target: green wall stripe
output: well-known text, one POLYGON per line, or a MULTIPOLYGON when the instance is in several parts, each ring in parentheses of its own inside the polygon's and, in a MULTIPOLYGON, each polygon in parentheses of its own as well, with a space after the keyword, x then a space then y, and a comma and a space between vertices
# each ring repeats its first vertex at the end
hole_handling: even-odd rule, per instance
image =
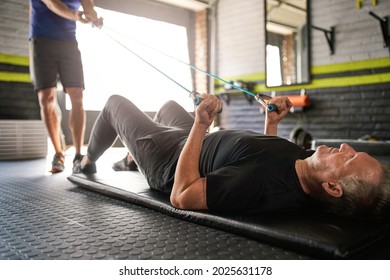
POLYGON ((340 63, 327 65, 317 66, 312 67, 311 71, 313 75, 320 74, 334 73, 360 70, 369 69, 381 68, 390 66, 390 57, 386 57, 384 58, 370 59, 366 60, 344 63, 340 63))
MULTIPOLYGON (((0 81, 7 82, 22 82, 31 83, 31 79, 29 73, 20 73, 14 72, 0 71, 0 81)), ((24 66, 29 66, 29 57, 24 56, 5 54, 1 54, 0 52, 0 63, 13 65, 24 66)))
MULTIPOLYGON (((258 92, 271 91, 278 91, 299 90, 303 88, 308 89, 341 87, 361 85, 385 83, 390 82, 390 72, 350 76, 344 76, 317 78, 312 79, 310 83, 306 84, 286 86, 274 87, 269 88, 265 86, 265 72, 246 75, 240 75, 232 77, 224 77, 224 79, 229 81, 240 80, 248 82, 257 82, 264 81, 256 85, 254 91, 258 92)), ((312 67, 312 73, 313 75, 337 73, 351 71, 356 71, 368 69, 376 69, 388 67, 390 66, 390 58, 385 58, 371 59, 367 60, 345 63, 318 66, 312 67)), ((222 82, 216 81, 216 85, 222 85, 222 82)), ((225 91, 222 89, 218 89, 215 91, 220 92, 225 91)))
POLYGON ((4 63, 16 65, 29 66, 29 57, 23 56, 13 55, 5 54, 1 54, 0 52, 0 63, 4 63))
MULTIPOLYGON (((383 73, 381 74, 377 74, 357 76, 347 77, 337 77, 318 79, 314 79, 308 84, 267 88, 264 84, 257 85, 254 90, 259 91, 282 90, 291 90, 305 88, 344 87, 342 86, 363 85, 390 82, 390 73, 383 73)), ((332 64, 312 67, 311 71, 313 75, 344 72, 357 70, 381 68, 390 66, 390 58, 388 57, 351 62, 332 64)), ((4 63, 25 66, 29 66, 29 58, 25 56, 12 55, 0 53, 0 63, 4 63)), ((25 73, 0 72, 0 81, 19 82, 31 82, 29 74, 25 73)), ((237 80, 241 80, 249 82, 265 81, 265 72, 258 72, 260 73, 247 74, 230 77, 226 77, 223 79, 230 81, 237 80)), ((216 85, 221 85, 222 83, 216 80, 216 85)))
POLYGON ((31 81, 30 74, 28 73, 24 73, 6 72, 0 72, 0 81, 7 82, 23 82, 30 83, 31 81))
MULTIPOLYGON (((275 87, 266 87, 265 84, 259 84, 255 86, 254 90, 255 92, 274 91, 281 91, 296 90, 305 89, 328 88, 341 87, 372 84, 386 83, 390 82, 390 73, 382 73, 380 74, 367 75, 359 76, 337 77, 318 79, 313 79, 311 83, 307 84, 296 85, 275 87)), ((236 80, 250 81, 243 76, 238 76, 236 80)), ((216 92, 223 92, 225 89, 217 89, 216 92)), ((231 80, 235 80, 232 77, 231 80)), ((221 85, 223 83, 217 83, 221 85)))
POLYGON ((386 83, 390 82, 390 73, 383 73, 381 74, 367 75, 363 76, 343 77, 338 77, 322 79, 315 79, 309 84, 295 85, 291 86, 277 87, 268 88, 263 84, 257 85, 254 90, 258 92, 271 91, 284 91, 295 90, 308 89, 329 88, 344 87, 362 85, 378 84, 382 83, 386 83))

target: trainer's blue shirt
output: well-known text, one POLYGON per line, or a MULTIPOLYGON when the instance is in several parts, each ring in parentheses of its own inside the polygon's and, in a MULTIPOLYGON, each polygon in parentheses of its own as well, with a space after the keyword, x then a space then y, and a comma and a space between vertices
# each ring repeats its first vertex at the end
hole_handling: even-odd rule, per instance
MULTIPOLYGON (((30 0, 31 8, 30 30, 29 39, 34 38, 47 38, 61 40, 70 40, 76 38, 76 22, 64 18, 56 14, 47 8, 47 6, 40 0, 30 0)), ((81 4, 79 0, 62 0, 63 3, 69 7, 72 11, 78 11, 81 4)))

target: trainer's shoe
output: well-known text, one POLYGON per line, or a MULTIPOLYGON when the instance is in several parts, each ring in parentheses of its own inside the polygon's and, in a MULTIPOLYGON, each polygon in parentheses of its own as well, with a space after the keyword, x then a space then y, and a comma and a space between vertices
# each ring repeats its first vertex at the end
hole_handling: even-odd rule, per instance
POLYGON ((54 174, 54 173, 58 173, 64 171, 64 164, 65 156, 61 153, 56 153, 53 158, 52 165, 52 169, 49 171, 54 174))

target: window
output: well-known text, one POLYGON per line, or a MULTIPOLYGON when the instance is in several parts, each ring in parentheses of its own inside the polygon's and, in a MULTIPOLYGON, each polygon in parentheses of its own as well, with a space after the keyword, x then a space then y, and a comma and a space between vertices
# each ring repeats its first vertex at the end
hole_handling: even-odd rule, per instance
MULTIPOLYGON (((97 8, 98 15, 104 17, 104 27, 100 30, 89 25, 78 23, 77 30, 77 38, 82 55, 86 88, 84 92, 84 106, 86 110, 101 110, 109 96, 113 94, 120 94, 129 99, 144 111, 157 111, 167 100, 174 100, 180 104, 189 111, 193 111, 193 105, 188 92, 157 71, 132 53, 133 52, 144 59, 189 90, 192 90, 192 84, 191 71, 189 67, 158 52, 157 50, 184 62, 189 63, 187 32, 185 27, 164 22, 97 8)), ((67 100, 67 107, 71 104, 67 100)))
POLYGON ((266 61, 267 67, 266 65, 267 71, 267 86, 277 86, 282 85, 281 69, 280 52, 279 47, 267 44, 266 47, 266 61))

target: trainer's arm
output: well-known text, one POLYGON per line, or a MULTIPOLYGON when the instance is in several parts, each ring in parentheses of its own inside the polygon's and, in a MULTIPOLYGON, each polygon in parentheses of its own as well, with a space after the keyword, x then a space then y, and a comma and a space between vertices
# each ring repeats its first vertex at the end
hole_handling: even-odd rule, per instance
POLYGON ((222 104, 214 95, 201 95, 202 101, 197 107, 194 125, 193 125, 187 140, 179 157, 174 180, 174 183, 170 199, 173 206, 182 209, 196 209, 198 210, 207 209, 206 198, 206 178, 200 176, 199 167, 199 161, 205 135, 209 127, 213 121, 218 111, 220 111, 222 104))
POLYGON ((98 18, 97 14, 94 8, 95 5, 93 0, 81 0, 81 4, 83 8, 84 14, 87 19, 97 25, 102 24, 103 19, 102 18, 98 18))
POLYGON ((265 124, 264 129, 264 134, 277 136, 277 128, 280 121, 284 118, 291 108, 292 104, 288 98, 284 96, 280 96, 274 98, 267 101, 267 103, 273 104, 277 107, 277 111, 274 111, 270 112, 266 110, 265 124))
POLYGON ((66 4, 59 0, 41 0, 52 12, 62 17, 70 20, 84 22, 82 23, 89 22, 82 18, 82 13, 78 11, 74 11, 69 8, 66 4))

